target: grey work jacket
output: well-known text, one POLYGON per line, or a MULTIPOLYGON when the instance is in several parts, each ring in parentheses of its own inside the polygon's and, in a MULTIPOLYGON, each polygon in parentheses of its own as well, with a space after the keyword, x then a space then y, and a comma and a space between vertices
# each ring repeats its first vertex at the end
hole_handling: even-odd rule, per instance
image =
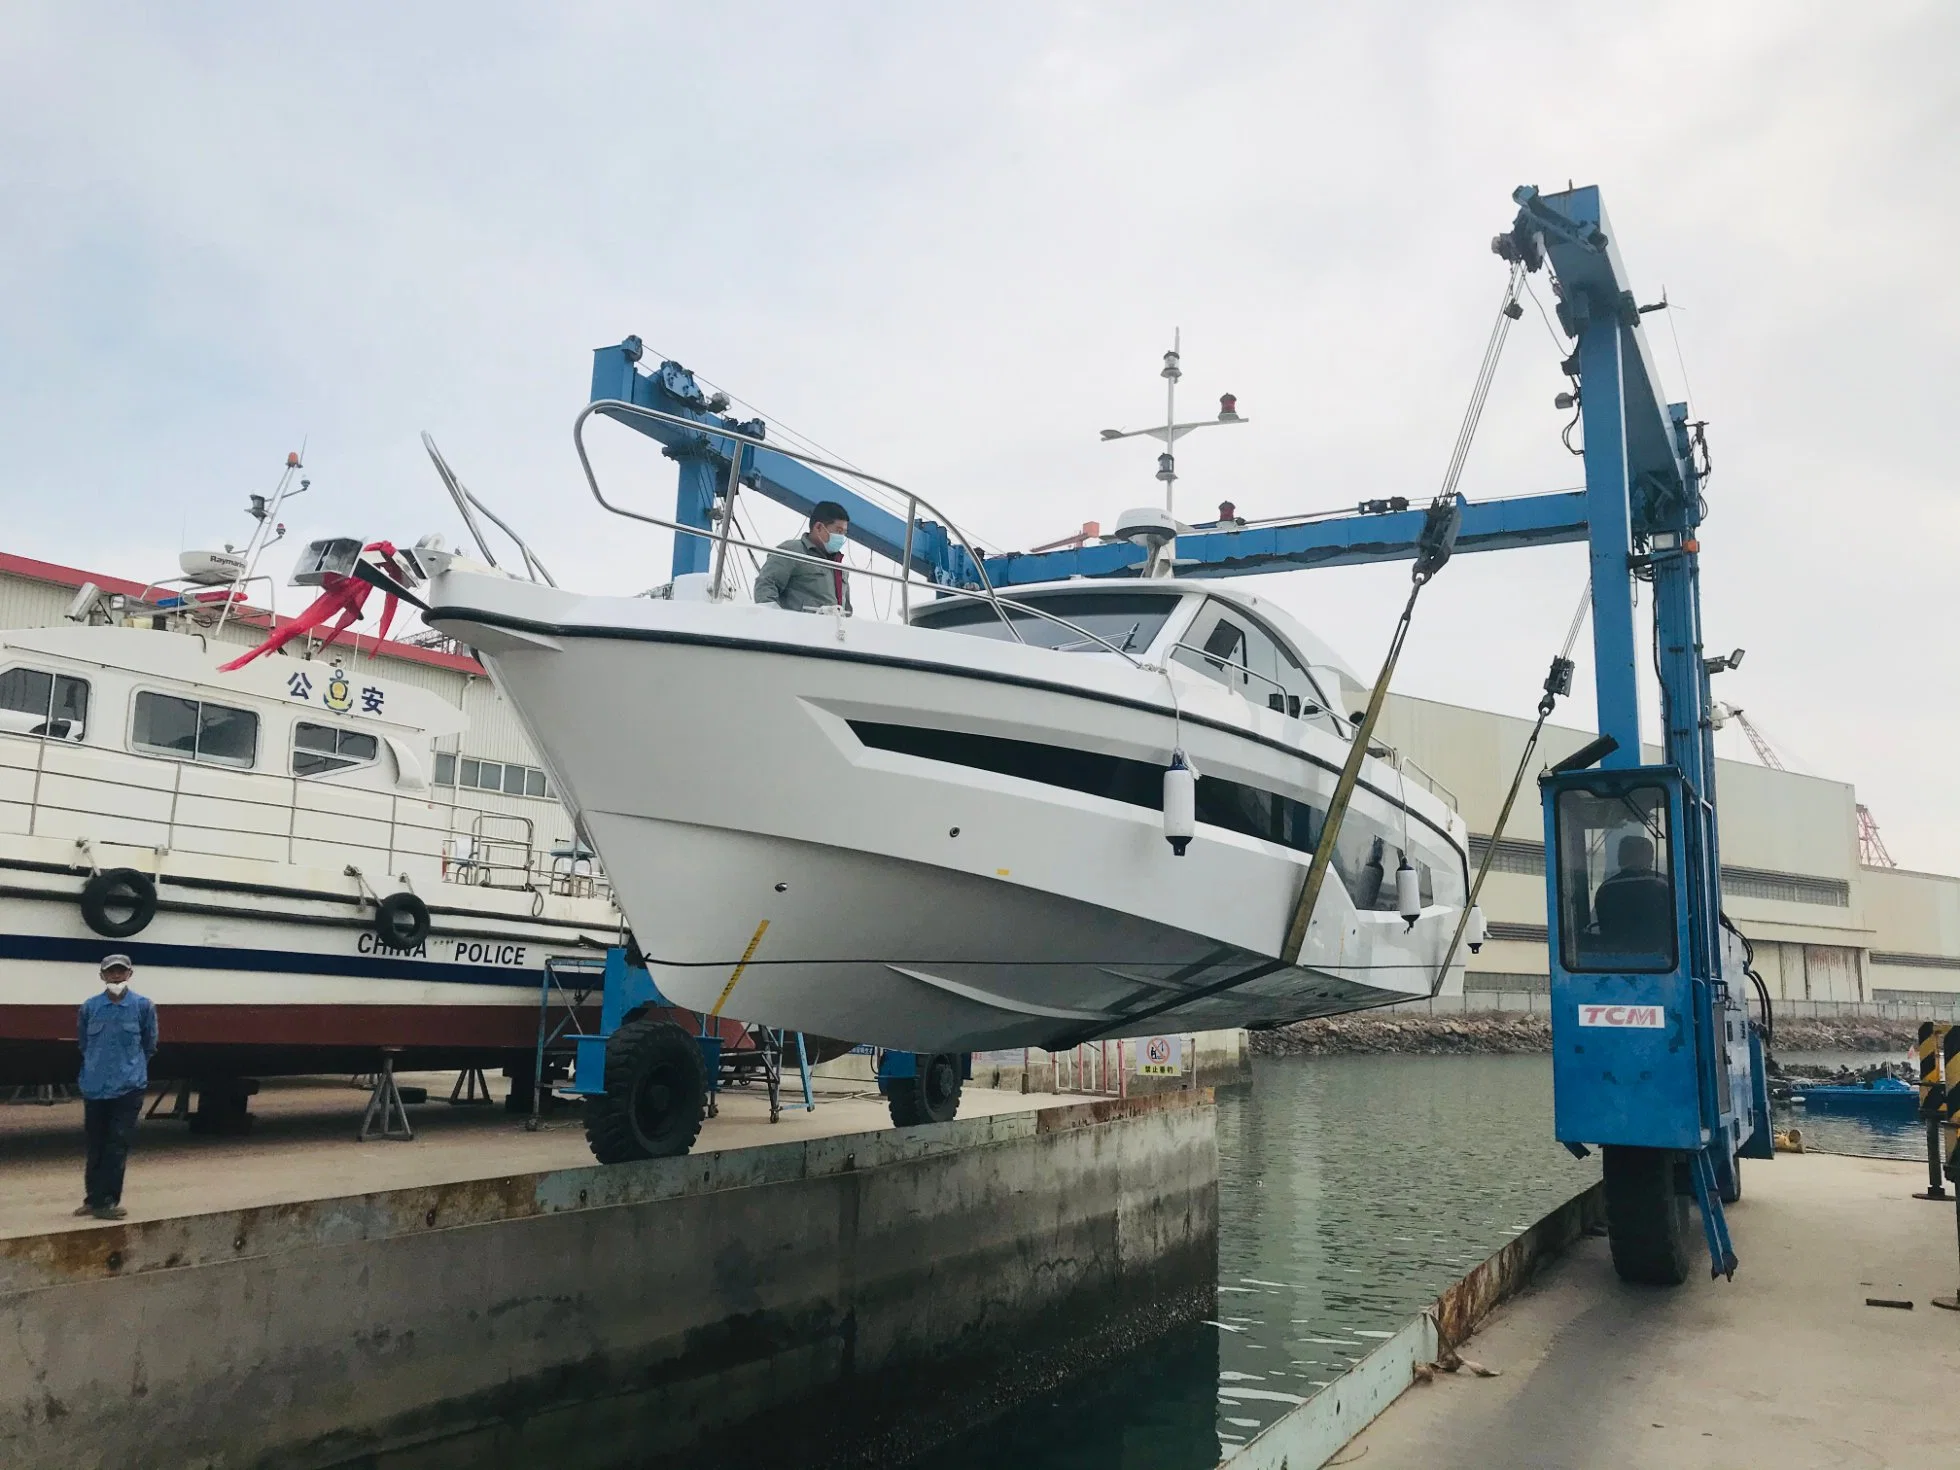
POLYGON ((784 542, 766 560, 755 584, 755 602, 772 603, 793 612, 834 606, 840 601, 836 592, 843 578, 843 606, 850 611, 848 581, 844 579, 841 559, 834 564, 836 569, 814 565, 780 553, 800 553, 829 558, 823 547, 812 542, 806 534, 784 542))

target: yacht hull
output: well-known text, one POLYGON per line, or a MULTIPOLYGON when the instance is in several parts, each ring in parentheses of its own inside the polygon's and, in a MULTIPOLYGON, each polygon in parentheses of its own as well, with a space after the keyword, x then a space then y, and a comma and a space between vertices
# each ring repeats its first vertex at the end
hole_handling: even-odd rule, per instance
MULTIPOLYGON (((1220 691, 1185 686, 1174 714, 1166 676, 1106 658, 1059 653, 917 628, 724 605, 583 598, 526 583, 451 571, 436 582, 429 621, 478 648, 598 851, 662 994, 687 1007, 914 1051, 1065 1045, 1083 1039, 1274 1023, 1422 997, 1460 983, 1461 965, 1437 975, 1459 908, 1439 901, 1410 926, 1395 914, 1359 910, 1339 881, 1327 883, 1298 966, 1276 959, 1309 854, 1238 831, 1203 824, 1184 858, 1171 853, 1157 808, 1143 803, 1138 772, 1158 782, 1176 744, 1222 789, 1286 794, 1325 807, 1344 746, 1305 724, 1220 691)), ((1378 770, 1355 800, 1355 829, 1390 832, 1460 896, 1463 870, 1461 819, 1433 800, 1407 817, 1378 770)))

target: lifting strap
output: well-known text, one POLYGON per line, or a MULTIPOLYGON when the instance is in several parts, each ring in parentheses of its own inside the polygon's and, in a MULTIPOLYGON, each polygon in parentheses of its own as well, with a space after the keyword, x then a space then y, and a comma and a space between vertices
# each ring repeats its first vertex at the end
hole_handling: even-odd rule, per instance
POLYGON ((1473 389, 1437 496, 1430 506, 1418 544, 1412 587, 1366 710, 1357 727, 1305 879, 1291 915, 1279 956, 1287 966, 1296 965, 1304 948, 1307 931, 1336 848, 1351 799, 1409 629, 1415 603, 1423 587, 1449 559, 1460 524, 1463 501, 1456 490, 1491 388, 1510 325, 1523 313, 1519 300, 1525 276, 1523 265, 1514 260, 1473 389))
POLYGON ((1570 656, 1590 604, 1591 578, 1584 588, 1561 653, 1554 658, 1544 683, 1536 720, 1526 740, 1517 769, 1486 844, 1486 848, 1447 949, 1431 985, 1430 996, 1438 995, 1459 947, 1505 831, 1518 794, 1546 722, 1554 708, 1557 696, 1570 694, 1574 664, 1570 656))

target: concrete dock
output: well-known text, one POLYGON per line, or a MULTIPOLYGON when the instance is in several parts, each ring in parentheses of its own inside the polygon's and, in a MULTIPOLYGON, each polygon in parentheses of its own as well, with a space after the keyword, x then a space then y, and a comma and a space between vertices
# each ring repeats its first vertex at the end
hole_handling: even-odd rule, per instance
POLYGON ((1627 1287, 1614 1278, 1603 1237, 1583 1238, 1487 1320, 1460 1352, 1501 1375, 1440 1374, 1411 1388, 1336 1458, 1377 1470, 1485 1470, 1499 1466, 1554 1470, 1733 1470, 1738 1467, 1815 1470, 1932 1464, 1951 1453, 1956 1418, 1952 1395, 1960 1382, 1960 1314, 1931 1308, 1929 1299, 1960 1287, 1954 1206, 1911 1199, 1925 1184, 1924 1165, 1809 1153, 1748 1165, 1745 1199, 1728 1216, 1743 1265, 1731 1283, 1700 1276, 1674 1291, 1627 1287), (1866 1305, 1867 1297, 1911 1301, 1911 1310, 1866 1305))
MULTIPOLYGON (((577 1105, 561 1106, 544 1116, 535 1133, 500 1105, 508 1083, 492 1077, 493 1105, 453 1107, 444 1102, 455 1074, 404 1074, 402 1085, 427 1087, 431 1101, 408 1109, 418 1137, 411 1143, 382 1140, 353 1144, 368 1093, 334 1078, 269 1079, 251 1103, 252 1129, 237 1137, 194 1136, 183 1122, 159 1118, 140 1124, 124 1190, 129 1222, 550 1170, 592 1165, 577 1105)), ((81 1200, 82 1120, 78 1101, 50 1105, 18 1104, 0 1107, 0 1237, 95 1227, 98 1222, 69 1214, 81 1200)), ((886 1102, 868 1084, 825 1088, 813 1113, 796 1101, 772 1126, 761 1090, 725 1090, 718 1115, 706 1121, 696 1151, 702 1153, 867 1132, 890 1127, 886 1102)), ((967 1087, 962 1097, 962 1118, 1066 1105, 1081 1098, 967 1087)))
POLYGON ((961 1428, 1160 1333, 1216 1313, 1218 1151, 1209 1091, 1065 1103, 973 1088, 957 1122, 896 1131, 872 1099, 834 1100, 770 1126, 762 1100, 732 1095, 693 1156, 610 1167, 592 1165, 574 1121, 530 1133, 498 1109, 416 1108, 422 1143, 352 1143, 360 1093, 269 1089, 252 1138, 188 1139, 178 1125, 146 1124, 125 1196, 131 1218, 111 1224, 71 1219, 80 1147, 72 1107, 4 1109, 5 1229, 0 1235, 0 1465, 413 1470, 534 1462, 565 1470, 647 1464, 807 1467, 899 1465, 961 1428))

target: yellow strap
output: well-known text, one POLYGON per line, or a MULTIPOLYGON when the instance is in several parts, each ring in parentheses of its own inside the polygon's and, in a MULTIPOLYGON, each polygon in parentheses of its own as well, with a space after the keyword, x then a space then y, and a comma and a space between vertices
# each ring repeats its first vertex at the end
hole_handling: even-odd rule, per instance
POLYGON ((757 949, 770 921, 764 918, 759 924, 742 957, 709 1013, 710 1017, 718 1018, 757 949))

